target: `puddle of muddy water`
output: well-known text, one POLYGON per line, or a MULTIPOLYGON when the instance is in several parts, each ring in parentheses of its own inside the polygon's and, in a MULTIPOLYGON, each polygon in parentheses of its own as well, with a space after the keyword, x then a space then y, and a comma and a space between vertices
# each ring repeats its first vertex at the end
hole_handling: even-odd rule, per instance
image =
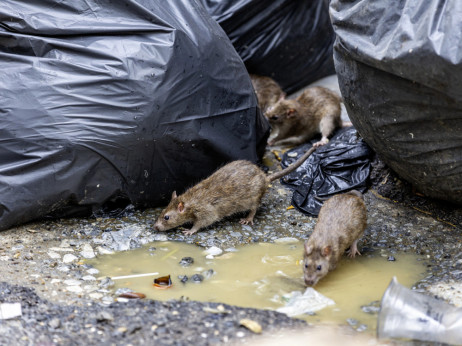
MULTIPOLYGON (((305 291, 302 276, 302 262, 303 242, 275 244, 265 243, 246 245, 239 248, 237 252, 227 252, 212 259, 206 259, 203 249, 193 245, 176 242, 157 242, 136 250, 101 256, 88 262, 100 270, 103 276, 115 277, 149 273, 159 273, 152 276, 114 280, 117 288, 127 288, 146 294, 147 298, 160 300, 177 299, 184 297, 194 300, 224 303, 247 307, 275 309, 284 305, 283 295, 293 291, 305 291), (158 289, 153 286, 153 278, 170 274, 174 285, 168 289, 158 289), (190 267, 183 267, 179 263, 183 257, 192 257, 195 261, 190 267), (191 277, 196 273, 204 276, 202 283, 193 283, 191 277), (187 275, 189 279, 186 283, 179 282, 178 275, 187 275), (207 278, 212 269, 214 274, 207 278)), ((362 324, 367 325, 369 330, 375 330, 376 316, 362 311, 361 306, 380 300, 392 277, 396 276, 401 284, 410 287, 424 275, 425 269, 423 264, 414 254, 394 254, 396 261, 391 262, 377 252, 352 259, 345 257, 341 260, 336 270, 330 273, 315 287, 318 292, 335 301, 335 305, 316 312, 314 316, 302 315, 308 322, 335 323, 346 323, 347 318, 357 320, 356 328, 362 324)))

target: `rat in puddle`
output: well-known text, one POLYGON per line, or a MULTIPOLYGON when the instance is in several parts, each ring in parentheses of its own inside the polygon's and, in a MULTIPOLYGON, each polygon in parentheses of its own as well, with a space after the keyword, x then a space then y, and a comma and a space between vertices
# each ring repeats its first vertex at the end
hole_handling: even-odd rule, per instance
POLYGON ((240 220, 240 224, 253 224, 253 219, 262 198, 268 188, 269 183, 286 175, 293 171, 298 167, 317 149, 313 147, 302 155, 298 160, 283 170, 267 176, 256 164, 243 160, 238 160, 227 164, 208 177, 178 196, 174 190, 170 203, 160 214, 154 226, 156 231, 165 231, 187 223, 193 223, 192 229, 183 231, 187 235, 192 235, 200 229, 206 227, 223 218, 241 212, 250 211, 247 217, 240 220))
POLYGON ((250 74, 251 81, 257 97, 259 107, 265 116, 266 111, 280 100, 285 98, 285 94, 277 82, 273 79, 269 77, 250 74))
POLYGON ((349 256, 354 258, 356 254, 360 254, 357 248, 357 243, 364 231, 367 225, 367 211, 362 194, 358 191, 354 190, 347 193, 339 194, 332 197, 326 200, 320 210, 317 223, 312 234, 305 243, 304 250, 304 281, 307 286, 313 286, 331 271, 335 269, 339 260, 347 248, 350 248, 349 252, 349 256))
POLYGON ((277 135, 271 139, 268 144, 272 145, 276 144, 289 144, 296 145, 304 143, 318 134, 322 135, 321 140, 312 145, 317 147, 328 143, 328 137, 333 133, 335 129, 342 126, 341 113, 341 98, 334 92, 326 88, 317 86, 305 89, 302 94, 295 99, 283 99, 278 102, 267 110, 266 115, 273 129, 277 135))

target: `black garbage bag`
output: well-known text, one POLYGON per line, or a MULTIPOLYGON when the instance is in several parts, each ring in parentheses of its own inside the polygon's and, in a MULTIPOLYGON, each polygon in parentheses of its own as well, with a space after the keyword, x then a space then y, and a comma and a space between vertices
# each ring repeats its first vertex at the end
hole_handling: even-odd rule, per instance
POLYGON ((143 0, 97 0, 77 1, 31 0, 23 1, 3 0, 0 9, 0 159, 0 230, 44 216, 87 215, 117 202, 143 207, 163 205, 168 202, 173 190, 181 191, 208 175, 219 166, 230 160, 245 159, 256 161, 264 150, 269 125, 260 113, 247 71, 226 35, 200 4, 193 2, 179 2, 143 0))
POLYGON ((273 77, 287 93, 291 93, 325 76, 335 74, 332 55, 332 48, 335 37, 329 17, 327 1, 323 0, 306 1, 292 0, 200 0, 212 16, 221 26, 227 34, 239 54, 245 63, 250 73, 273 77))
MULTIPOLYGON (((332 138, 329 143, 319 148, 299 167, 294 171, 281 179, 281 183, 288 186, 294 190, 292 198, 292 205, 302 212, 313 216, 317 216, 324 200, 336 194, 346 192, 354 189, 364 193, 367 189, 368 180, 373 152, 363 140, 357 135, 357 131, 352 127, 339 130, 332 138)), ((284 154, 281 164, 284 168, 288 166, 313 145, 318 140, 313 140, 312 142, 290 150, 284 154)))
POLYGON ((334 56, 341 91, 349 117, 363 138, 395 172, 428 196, 462 204, 462 44, 462 2, 433 0, 419 2, 413 1, 373 0, 357 1, 331 0, 332 20, 337 37, 334 56))

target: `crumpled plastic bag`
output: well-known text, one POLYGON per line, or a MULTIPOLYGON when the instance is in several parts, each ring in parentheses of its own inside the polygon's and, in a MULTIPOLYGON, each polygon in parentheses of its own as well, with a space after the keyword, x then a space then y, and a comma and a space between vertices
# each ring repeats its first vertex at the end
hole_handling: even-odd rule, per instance
MULTIPOLYGON (((336 194, 347 192, 354 189, 364 193, 367 189, 367 184, 370 171, 371 160, 374 154, 367 144, 360 138, 354 127, 340 129, 331 139, 329 143, 319 148, 299 167, 294 171, 281 179, 281 183, 293 189, 292 205, 302 212, 313 216, 317 216, 324 200, 336 194)), ((284 168, 297 159, 292 153, 296 153, 300 156, 318 140, 313 140, 310 144, 306 144, 288 151, 283 156, 281 164, 284 168)))

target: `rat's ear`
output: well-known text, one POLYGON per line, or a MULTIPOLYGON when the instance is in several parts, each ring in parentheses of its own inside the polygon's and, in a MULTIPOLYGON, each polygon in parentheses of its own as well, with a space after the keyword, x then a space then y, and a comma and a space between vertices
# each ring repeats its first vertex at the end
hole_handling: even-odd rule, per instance
POLYGON ((172 200, 176 198, 177 198, 177 196, 176 191, 173 191, 172 194, 171 198, 172 200))
POLYGON ((183 213, 184 211, 184 204, 183 202, 179 202, 177 208, 180 213, 183 213))
POLYGON ((308 245, 308 242, 305 242, 304 246, 305 248, 305 253, 306 255, 310 255, 312 253, 313 249, 314 248, 310 245, 308 245))
POLYGON ((329 246, 325 246, 322 250, 321 252, 322 256, 324 256, 325 257, 330 255, 332 251, 332 249, 330 245, 329 246))
POLYGON ((289 118, 294 116, 295 112, 295 109, 293 108, 289 108, 291 109, 288 109, 286 113, 289 118))

